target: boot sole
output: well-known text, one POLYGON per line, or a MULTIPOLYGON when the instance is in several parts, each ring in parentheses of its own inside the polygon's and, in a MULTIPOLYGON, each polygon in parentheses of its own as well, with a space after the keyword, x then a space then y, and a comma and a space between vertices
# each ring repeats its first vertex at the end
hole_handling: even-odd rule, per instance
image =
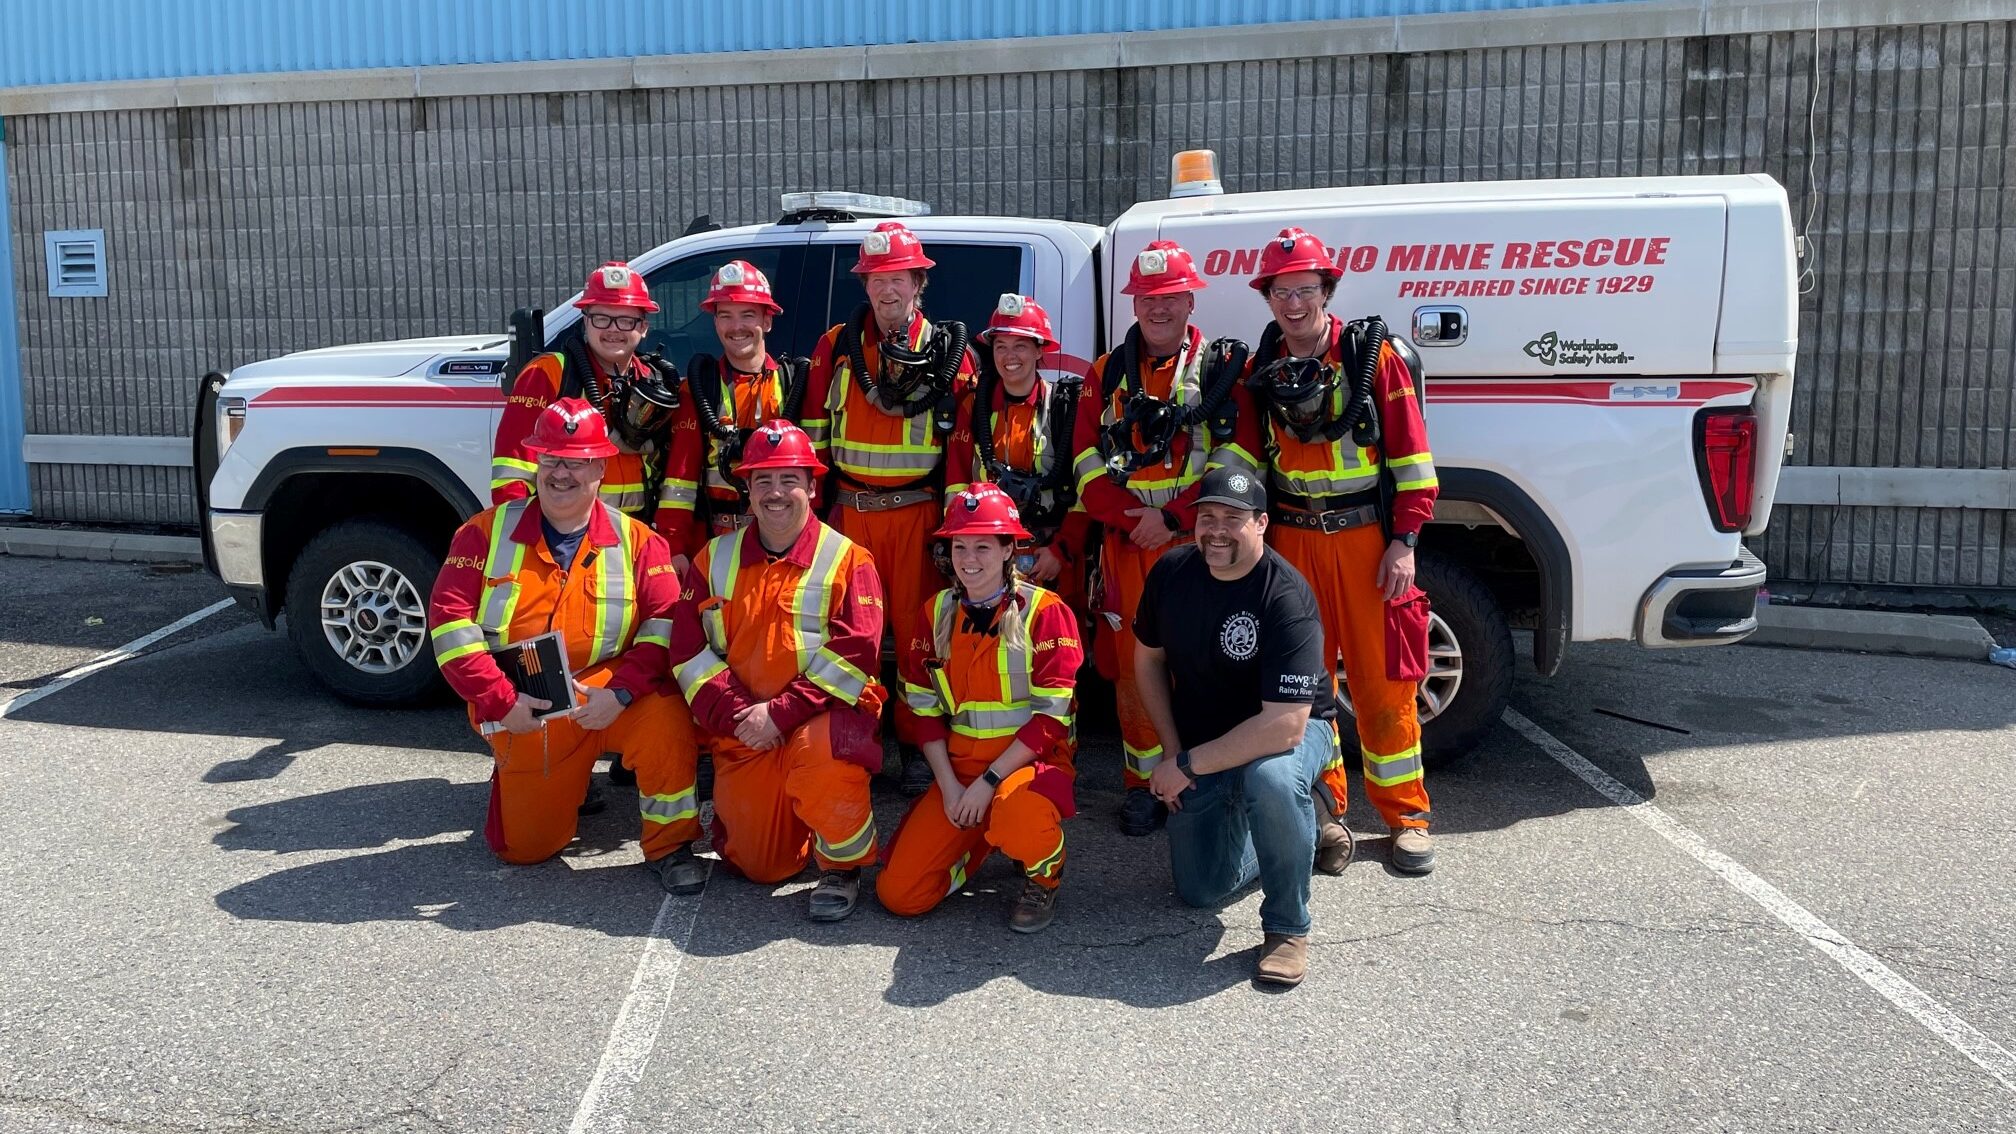
POLYGON ((1256 973, 1253 979, 1256 983, 1281 988, 1292 988, 1298 986, 1305 978, 1306 974, 1292 977, 1276 974, 1256 973))
POLYGON ((808 919, 814 922, 827 923, 842 921, 851 915, 855 907, 851 905, 844 909, 834 912, 815 910, 808 911, 808 919))
POLYGON ((1054 920, 1054 916, 1045 919, 1041 922, 1031 925, 1020 924, 1010 921, 1010 927, 1012 931, 1024 934, 1033 934, 1048 928, 1054 920))
POLYGON ((1424 875, 1432 872, 1435 866, 1435 856, 1432 854, 1420 857, 1394 855, 1391 860, 1391 865, 1400 872, 1415 875, 1424 875))

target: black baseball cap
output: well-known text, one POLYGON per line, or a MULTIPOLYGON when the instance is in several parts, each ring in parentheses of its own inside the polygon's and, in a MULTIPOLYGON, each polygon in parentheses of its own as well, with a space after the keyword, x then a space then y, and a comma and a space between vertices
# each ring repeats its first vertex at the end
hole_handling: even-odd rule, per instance
POLYGON ((1218 503, 1256 512, 1263 511, 1267 508, 1266 492, 1259 475, 1242 468, 1222 466, 1206 473, 1201 482, 1198 504, 1218 503))

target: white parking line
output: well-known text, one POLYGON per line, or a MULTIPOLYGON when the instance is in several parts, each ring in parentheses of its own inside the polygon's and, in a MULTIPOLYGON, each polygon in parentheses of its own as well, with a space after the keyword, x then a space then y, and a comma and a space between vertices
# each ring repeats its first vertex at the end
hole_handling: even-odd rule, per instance
POLYGON ((69 670, 60 675, 48 684, 31 689, 0 706, 0 718, 4 718, 16 711, 42 698, 59 691, 90 675, 134 657, 150 645, 233 605, 234 599, 226 598, 69 670))
POLYGON ((668 895, 661 905, 627 997, 621 1008, 604 1052, 569 1129, 569 1134, 618 1133, 626 1130, 634 1092, 654 1048, 705 894, 705 890, 690 896, 668 895))
POLYGON ((1703 838, 1515 710, 1508 708, 1503 715, 1505 722, 1608 799, 1698 861, 1755 902, 1942 1039, 1973 1061, 2010 1091, 2016 1093, 2016 1056, 1981 1032, 1871 954, 1867 953, 1766 881, 1707 844, 1703 838))

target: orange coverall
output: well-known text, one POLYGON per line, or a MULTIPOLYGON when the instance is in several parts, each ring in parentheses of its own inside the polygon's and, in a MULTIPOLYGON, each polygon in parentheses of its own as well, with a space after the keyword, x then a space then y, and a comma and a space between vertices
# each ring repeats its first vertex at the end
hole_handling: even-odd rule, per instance
MULTIPOLYGON (((560 396, 566 364, 565 354, 551 352, 534 357, 519 373, 506 400, 494 441, 491 489, 493 505, 532 495, 538 457, 523 445, 541 412, 560 396)), ((665 455, 667 473, 660 486, 653 527, 666 538, 675 554, 685 554, 699 486, 689 470, 698 468, 700 438, 695 428, 674 429, 665 455)), ((606 459, 601 499, 626 515, 637 516, 644 512, 648 482, 647 460, 657 460, 661 455, 625 452, 606 459)), ((594 372, 595 383, 583 383, 582 396, 606 413, 611 380, 591 352, 586 352, 594 372), (590 389, 601 389, 602 398, 591 396, 590 389)), ((632 371, 641 373, 646 365, 632 358, 632 371)))
MULTIPOLYGON (((811 359, 802 425, 819 453, 836 472, 836 493, 914 493, 917 499, 895 507, 864 510, 835 499, 826 512, 834 528, 862 547, 872 558, 891 606, 890 625, 899 655, 918 637, 917 622, 924 604, 943 582, 930 557, 930 536, 940 522, 939 484, 945 441, 938 435, 929 410, 909 419, 878 407, 864 393, 839 342, 844 324, 833 327, 819 340, 811 359)), ((880 331, 871 317, 862 335, 862 356, 871 372, 880 369, 880 331)), ((897 737, 906 744, 918 744, 918 728, 906 705, 899 701, 896 710, 897 737)), ((930 338, 931 326, 920 313, 913 317, 906 339, 914 350, 930 338)), ((970 390, 977 365, 969 349, 960 362, 956 390, 970 390)))
POLYGON ((876 862, 876 833, 869 792, 870 767, 880 767, 882 754, 875 727, 886 692, 875 677, 883 628, 883 599, 872 561, 861 548, 813 518, 787 554, 770 557, 753 526, 710 540, 696 561, 698 650, 678 662, 675 673, 705 734, 716 767, 714 847, 728 865, 756 882, 773 883, 792 877, 805 867, 809 849, 822 869, 845 870, 876 862), (765 701, 784 742, 772 749, 753 749, 735 737, 735 713, 765 701))
POLYGON ((495 760, 485 837, 494 852, 507 862, 526 864, 552 857, 574 838, 577 815, 595 760, 610 750, 637 773, 645 858, 655 860, 692 841, 699 833, 692 718, 666 675, 672 629, 683 591, 663 538, 605 505, 595 510, 571 565, 556 564, 542 532, 539 504, 535 500, 510 502, 479 513, 457 530, 432 593, 428 620, 437 662, 450 686, 468 703, 471 727, 503 719, 518 695, 487 649, 554 631, 562 633, 570 668, 584 685, 628 690, 634 700, 607 729, 590 733, 570 719, 549 719, 540 731, 516 735, 499 730, 488 738, 495 760))
MULTIPOLYGON (((1163 462, 1139 469, 1122 481, 1107 472, 1097 446, 1102 427, 1118 418, 1128 393, 1124 382, 1116 387, 1110 399, 1102 395, 1111 353, 1096 359, 1079 404, 1074 440, 1081 506, 1090 519, 1105 526, 1100 560, 1106 595, 1092 595, 1093 604, 1120 616, 1119 628, 1105 627, 1115 640, 1115 690, 1125 758, 1124 786, 1143 789, 1163 754, 1153 724, 1143 708, 1135 682, 1133 618, 1149 570, 1165 551, 1191 540, 1200 481, 1206 469, 1233 462, 1257 470, 1258 433, 1243 383, 1235 385, 1232 399, 1235 427, 1231 442, 1209 449, 1208 424, 1175 437, 1163 462), (1177 536, 1157 549, 1138 548, 1129 537, 1141 519, 1127 512, 1142 507, 1160 508, 1174 517, 1177 536), (1197 454, 1200 438, 1209 453, 1197 454)), ((1202 335, 1193 325, 1185 352, 1159 361, 1142 354, 1137 382, 1148 396, 1169 401, 1180 380, 1185 389, 1176 401, 1195 405, 1200 399, 1202 335), (1197 372, 1178 375, 1178 362, 1197 366, 1197 372)))
MULTIPOLYGON (((1390 828, 1428 826, 1430 806, 1424 783, 1416 699, 1418 684, 1388 677, 1385 633, 1387 600, 1375 580, 1388 542, 1378 523, 1331 533, 1276 522, 1267 532, 1272 546, 1307 578, 1318 602, 1325 637, 1339 652, 1355 715, 1367 797, 1390 828)), ((1318 501, 1377 490, 1381 464, 1391 467, 1396 482, 1391 521, 1394 534, 1418 533, 1432 515, 1439 484, 1428 445, 1417 378, 1404 359, 1389 345, 1382 347, 1373 394, 1382 426, 1379 445, 1361 449, 1347 436, 1335 442, 1303 442, 1268 415, 1265 427, 1269 493, 1277 509, 1295 507, 1283 500, 1284 493, 1318 501)), ((1346 806, 1346 772, 1342 756, 1323 774, 1334 814, 1343 816, 1346 806)), ((1331 367, 1342 367, 1341 321, 1332 315, 1325 360, 1331 367)), ((1350 382, 1342 379, 1333 395, 1333 412, 1341 412, 1350 382)))
MULTIPOLYGON (((941 789, 936 783, 910 807, 890 844, 887 861, 877 880, 877 897, 890 912, 905 916, 923 915, 960 888, 995 848, 1021 864, 1027 876, 1048 889, 1058 885, 1065 860, 1062 820, 1074 814, 1074 680, 1083 655, 1074 614, 1055 593, 1024 582, 1017 589, 1017 608, 997 616, 1022 618, 1029 634, 1027 651, 1009 651, 997 626, 983 633, 966 626, 963 612, 952 611, 953 627, 945 651, 911 659, 904 667, 905 696, 930 739, 945 739, 954 775, 969 786, 1018 739, 1036 754, 1036 761, 1003 777, 983 823, 969 829, 957 828, 947 816, 941 789)), ((943 605, 959 603, 950 588, 937 594, 922 615, 932 625, 943 605)))

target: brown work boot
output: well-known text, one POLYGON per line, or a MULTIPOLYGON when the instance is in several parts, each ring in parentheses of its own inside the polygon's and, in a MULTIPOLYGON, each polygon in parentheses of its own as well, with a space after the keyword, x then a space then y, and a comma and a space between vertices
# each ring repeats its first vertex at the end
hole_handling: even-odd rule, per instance
POLYGON ((1351 832, 1338 819, 1318 807, 1318 834, 1313 866, 1318 871, 1331 876, 1341 875, 1352 860, 1355 852, 1355 839, 1351 832))
POLYGON ((1032 878, 1027 879, 1011 913, 1010 928, 1019 933, 1036 933, 1049 926, 1054 918, 1058 886, 1043 886, 1032 878))
POLYGON ((1393 867, 1402 872, 1412 874, 1426 874, 1433 870, 1435 863, 1434 841, 1425 828, 1416 827, 1393 828, 1390 857, 1393 867))
POLYGON ((1256 966, 1255 980, 1261 983, 1286 987, 1293 987, 1300 984, 1306 975, 1308 955, 1308 940, 1306 936, 1294 936, 1269 932, 1265 934, 1256 966))
POLYGON ((808 918, 820 922, 833 922, 845 919, 852 913, 858 901, 861 881, 861 870, 856 868, 847 871, 827 870, 823 872, 808 901, 808 918))

